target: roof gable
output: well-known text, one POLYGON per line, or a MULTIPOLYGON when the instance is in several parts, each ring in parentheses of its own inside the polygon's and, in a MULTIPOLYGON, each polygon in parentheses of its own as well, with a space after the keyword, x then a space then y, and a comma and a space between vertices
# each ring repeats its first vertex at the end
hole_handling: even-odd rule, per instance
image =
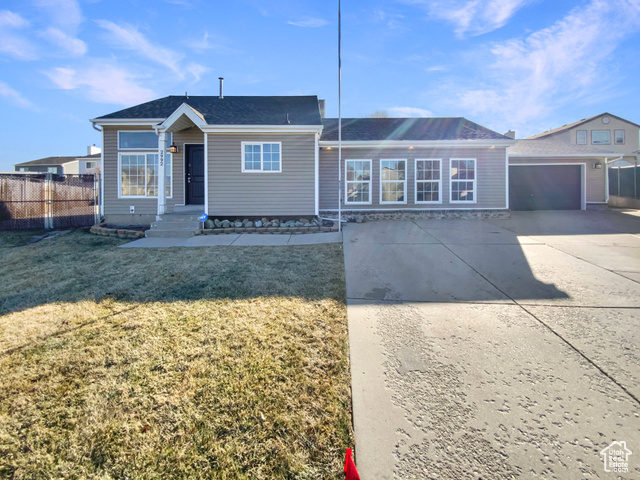
POLYGON ((554 135, 558 133, 564 132, 571 129, 605 116, 611 117, 626 123, 639 129, 640 129, 640 125, 625 119, 609 113, 606 112, 587 118, 550 130, 531 136, 525 138, 528 139, 537 139, 546 137, 554 135))
POLYGON ((92 121, 122 119, 131 120, 135 119, 146 120, 153 119, 161 122, 168 118, 183 104, 189 107, 200 115, 208 125, 322 125, 317 96, 226 96, 222 98, 215 96, 168 96, 115 112, 97 118, 92 121))
MULTIPOLYGON (((489 140, 512 141, 507 137, 461 117, 453 118, 342 118, 342 141, 446 141, 469 140, 489 140)), ((338 118, 324 118, 323 123, 324 127, 321 140, 326 141, 338 141, 338 118)))

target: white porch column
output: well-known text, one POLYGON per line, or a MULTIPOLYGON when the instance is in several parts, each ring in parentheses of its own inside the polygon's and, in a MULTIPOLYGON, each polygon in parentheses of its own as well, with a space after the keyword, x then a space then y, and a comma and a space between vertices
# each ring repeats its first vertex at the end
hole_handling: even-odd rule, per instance
POLYGON ((158 134, 159 138, 158 161, 158 202, 157 215, 162 215, 166 213, 166 199, 165 180, 166 152, 167 148, 166 143, 166 135, 165 131, 159 131, 158 134))

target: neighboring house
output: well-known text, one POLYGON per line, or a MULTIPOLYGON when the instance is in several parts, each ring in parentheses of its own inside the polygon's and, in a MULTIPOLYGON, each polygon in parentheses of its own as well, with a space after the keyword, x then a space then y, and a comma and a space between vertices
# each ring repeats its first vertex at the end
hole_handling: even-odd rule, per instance
POLYGON ((20 172, 37 172, 59 174, 78 174, 99 173, 101 168, 101 149, 94 146, 88 146, 86 156, 70 156, 48 157, 40 159, 17 164, 15 166, 15 171, 20 172))
POLYGON ((343 179, 342 208, 346 212, 449 211, 473 210, 493 213, 507 210, 508 160, 505 149, 516 142, 463 118, 385 118, 343 119, 342 138, 342 161, 338 161, 337 119, 323 118, 324 102, 315 96, 224 97, 220 96, 169 96, 93 119, 103 132, 103 215, 108 223, 151 223, 159 216, 189 205, 200 206, 211 217, 300 216, 335 215, 338 209, 339 165, 343 179))
POLYGON ((509 148, 509 166, 510 171, 509 188, 510 206, 511 210, 582 209, 603 207, 611 200, 609 194, 608 165, 615 163, 635 164, 638 160, 639 138, 639 125, 608 113, 604 113, 518 141, 515 146, 509 148))

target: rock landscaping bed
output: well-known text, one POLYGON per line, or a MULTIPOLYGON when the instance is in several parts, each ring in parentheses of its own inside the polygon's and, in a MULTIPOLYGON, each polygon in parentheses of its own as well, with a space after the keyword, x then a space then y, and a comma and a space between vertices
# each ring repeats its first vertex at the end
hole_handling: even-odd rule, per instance
POLYGON ((309 233, 332 232, 338 231, 338 223, 317 218, 303 218, 285 220, 276 218, 270 219, 265 217, 258 219, 208 219, 204 224, 204 228, 195 233, 204 235, 211 234, 246 233, 279 234, 300 234, 309 233))

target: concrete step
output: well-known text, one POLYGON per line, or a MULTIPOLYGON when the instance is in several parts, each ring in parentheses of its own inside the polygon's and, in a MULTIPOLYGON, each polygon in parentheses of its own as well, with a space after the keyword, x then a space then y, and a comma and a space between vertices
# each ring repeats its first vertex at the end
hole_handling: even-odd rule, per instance
POLYGON ((170 223, 193 222, 199 222, 198 219, 199 215, 174 214, 167 214, 161 216, 159 222, 170 223))
POLYGON ((201 222, 198 221, 198 215, 194 214, 180 214, 174 213, 162 215, 159 220, 152 223, 150 230, 146 230, 146 237, 151 238, 167 238, 171 237, 178 238, 187 238, 193 236, 198 229, 201 228, 201 222))
POLYGON ((145 236, 148 238, 189 238, 195 236, 195 229, 170 230, 166 230, 150 229, 145 232, 145 236))
POLYGON ((197 221, 191 221, 169 222, 162 220, 154 222, 152 221, 151 226, 152 229, 160 228, 158 229, 170 229, 177 228, 175 229, 186 228, 192 228, 194 229, 201 228, 201 223, 197 221))

